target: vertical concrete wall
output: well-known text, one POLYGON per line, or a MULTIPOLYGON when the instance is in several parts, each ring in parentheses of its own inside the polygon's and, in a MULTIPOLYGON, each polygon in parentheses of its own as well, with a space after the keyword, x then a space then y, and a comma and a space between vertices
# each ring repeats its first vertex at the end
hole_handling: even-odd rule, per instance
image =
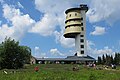
POLYGON ((80 34, 77 34, 75 38, 75 49, 77 50, 75 50, 77 54, 77 56, 81 56, 80 49, 80 34))
POLYGON ((85 10, 81 10, 80 12, 83 19, 82 21, 84 30, 81 32, 81 35, 84 35, 84 37, 80 37, 80 39, 84 39, 84 43, 80 43, 80 45, 84 45, 84 47, 85 48, 81 49, 81 52, 83 49, 84 53, 84 54, 81 55, 85 56, 86 51, 87 53, 86 49, 87 51, 87 47, 86 34, 86 11, 85 10))

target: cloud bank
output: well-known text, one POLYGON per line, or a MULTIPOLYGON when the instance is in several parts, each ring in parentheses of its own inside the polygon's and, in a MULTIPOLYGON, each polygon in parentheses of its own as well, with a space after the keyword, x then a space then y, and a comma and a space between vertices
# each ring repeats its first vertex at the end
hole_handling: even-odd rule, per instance
POLYGON ((120 17, 118 17, 120 13, 120 7, 119 6, 120 0, 91 0, 90 7, 90 8, 87 13, 87 16, 88 18, 91 23, 96 23, 97 22, 104 21, 108 23, 109 25, 113 25, 115 22, 120 20, 120 17))
POLYGON ((95 31, 94 31, 89 34, 94 35, 101 35, 105 34, 106 30, 105 32, 105 27, 103 27, 95 26, 95 31))
POLYGON ((3 41, 7 35, 7 37, 11 37, 17 40, 21 39, 25 34, 25 33, 29 32, 28 31, 32 26, 35 22, 33 19, 32 20, 28 14, 24 14, 21 12, 20 11, 20 10, 15 8, 13 5, 3 4, 3 16, 7 21, 7 23, 6 24, 2 24, 0 28, 0 41, 3 41))

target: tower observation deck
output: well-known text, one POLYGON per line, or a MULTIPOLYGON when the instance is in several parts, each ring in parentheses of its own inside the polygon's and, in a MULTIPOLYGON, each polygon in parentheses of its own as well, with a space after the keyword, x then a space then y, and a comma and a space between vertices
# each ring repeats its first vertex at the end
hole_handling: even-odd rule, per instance
POLYGON ((79 8, 72 8, 68 9, 65 11, 66 15, 65 28, 64 37, 67 38, 75 38, 75 47, 77 55, 78 56, 85 56, 87 44, 86 46, 86 13, 88 10, 88 9, 87 5, 81 4, 79 8))

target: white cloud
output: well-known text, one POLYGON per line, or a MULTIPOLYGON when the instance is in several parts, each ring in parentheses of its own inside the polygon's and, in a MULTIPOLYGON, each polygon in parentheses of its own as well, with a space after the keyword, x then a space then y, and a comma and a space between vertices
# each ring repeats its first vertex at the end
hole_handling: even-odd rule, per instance
POLYGON ((94 49, 93 47, 95 46, 95 43, 91 41, 87 40, 87 51, 86 55, 91 55, 89 56, 93 55, 94 49))
POLYGON ((68 9, 68 6, 70 6, 75 3, 77 3, 72 1, 71 3, 71 0, 70 1, 66 0, 59 0, 61 1, 55 0, 52 1, 48 0, 50 1, 46 0, 42 1, 38 0, 35 0, 36 9, 37 9, 41 12, 55 14, 60 14, 64 12, 67 7, 68 9), (64 4, 64 6, 61 6, 61 4, 64 4))
MULTIPOLYGON (((106 55, 104 54, 113 55, 114 57, 114 53, 115 53, 112 49, 107 46, 106 46, 101 49, 97 49, 95 43, 91 41, 88 40, 87 43, 87 51, 86 55, 89 55, 97 59, 98 56, 102 56, 103 54, 106 55)), ((75 53, 75 51, 71 50, 65 53, 65 50, 63 53, 56 48, 54 48, 50 50, 50 53, 52 57, 62 57, 73 56, 75 53)))
POLYGON ((94 35, 101 35, 105 34, 105 27, 103 27, 95 26, 95 31, 94 31, 89 34, 94 35))
POLYGON ((0 21, 0 26, 2 23, 2 21, 0 21))
POLYGON ((96 59, 98 56, 102 56, 104 54, 113 55, 113 57, 115 52, 111 49, 113 48, 109 48, 108 46, 103 47, 103 49, 97 49, 95 43, 94 43, 91 41, 87 41, 87 55, 90 55, 95 57, 96 59))
POLYGON ((63 37, 65 36, 60 36, 60 40, 59 40, 61 44, 65 47, 66 47, 70 48, 75 46, 75 40, 73 39, 63 37))
POLYGON ((52 49, 51 48, 50 53, 54 56, 58 56, 56 57, 60 56, 64 56, 66 55, 62 53, 56 48, 52 49))
POLYGON ((43 19, 37 22, 36 23, 34 27, 33 26, 31 30, 30 31, 30 32, 37 33, 43 36, 49 36, 54 32, 56 25, 57 27, 57 22, 56 17, 52 16, 54 15, 45 14, 43 18, 41 18, 43 19))
POLYGON ((60 1, 58 2, 57 0, 51 1, 46 0, 42 1, 38 0, 35 0, 36 9, 43 13, 44 13, 44 15, 41 20, 37 22, 35 26, 34 26, 30 32, 35 33, 37 33, 43 36, 51 36, 54 32, 57 26, 58 28, 60 25, 61 30, 65 29, 64 28, 64 21, 65 19, 64 12, 68 5, 69 7, 71 4, 70 5, 68 1, 60 1), (61 6, 61 4, 65 4, 65 6, 61 6))
POLYGON ((42 57, 46 57, 47 58, 47 56, 54 58, 53 57, 59 57, 60 58, 60 57, 63 58, 63 57, 72 56, 74 55, 75 51, 72 50, 70 50, 66 52, 64 50, 63 52, 59 51, 57 48, 52 48, 52 49, 50 49, 48 52, 42 52, 41 49, 37 46, 34 49, 35 52, 32 55, 37 58, 42 58, 42 57), (47 55, 48 54, 48 55, 47 55))
POLYGON ((95 45, 96 44, 91 41, 87 40, 87 48, 88 52, 91 51, 93 45, 94 47, 95 45))
POLYGON ((9 36, 10 38, 14 32, 15 31, 11 28, 13 27, 8 27, 8 25, 7 24, 3 24, 0 28, 0 42, 2 42, 5 38, 5 37, 9 36))
POLYGON ((75 39, 67 38, 64 37, 63 34, 57 31, 55 31, 54 34, 56 38, 56 42, 61 44, 63 47, 70 48, 75 46, 75 39))
POLYGON ((105 47, 104 48, 99 50, 95 50, 96 54, 112 54, 113 52, 114 51, 107 46, 105 47))
POLYGON ((3 7, 3 17, 4 17, 9 20, 10 20, 15 16, 20 16, 21 14, 19 9, 15 9, 14 6, 8 5, 9 4, 4 4, 3 7))
POLYGON ((45 0, 43 1, 39 0, 35 0, 36 9, 43 13, 44 13, 44 15, 42 19, 38 22, 36 24, 32 29, 30 32, 35 33, 37 33, 43 36, 50 36, 54 34, 56 38, 56 42, 60 43, 62 46, 67 47, 73 47, 74 45, 74 39, 67 39, 63 37, 63 35, 65 27, 65 10, 71 7, 76 5, 76 7, 78 6, 79 8, 78 3, 82 2, 82 3, 86 3, 89 1, 85 1, 81 2, 83 1, 78 0, 72 1, 74 0, 59 0, 61 1, 55 0, 45 0), (57 31, 56 29, 59 29, 55 27, 60 27, 61 31, 57 31), (62 6, 63 5, 65 6, 62 6))
POLYGON ((34 47, 35 53, 33 55, 34 57, 39 58, 46 57, 46 53, 42 53, 40 50, 40 48, 36 46, 35 49, 34 47))
POLYGON ((2 0, 0 0, 0 4, 1 2, 3 5, 4 1, 2 0))
POLYGON ((21 39, 25 34, 33 25, 35 22, 33 19, 32 20, 28 14, 23 15, 22 11, 21 13, 20 10, 15 8, 13 5, 3 4, 3 17, 7 19, 8 22, 7 23, 2 25, 0 29, 0 33, 2 33, 0 35, 1 39, 0 37, 1 42, 7 35, 7 37, 11 37, 17 40, 21 39), (8 24, 11 24, 9 27, 8 24))
POLYGON ((19 2, 17 4, 20 8, 24 8, 22 4, 19 2))
POLYGON ((35 49, 35 51, 39 51, 40 49, 40 48, 36 46, 35 49))
POLYGON ((120 20, 120 17, 118 17, 120 13, 120 7, 119 6, 120 0, 92 0, 90 4, 90 8, 88 12, 87 11, 87 16, 90 22, 93 23, 102 21, 106 21, 107 22, 111 25, 115 22, 119 20, 120 20))

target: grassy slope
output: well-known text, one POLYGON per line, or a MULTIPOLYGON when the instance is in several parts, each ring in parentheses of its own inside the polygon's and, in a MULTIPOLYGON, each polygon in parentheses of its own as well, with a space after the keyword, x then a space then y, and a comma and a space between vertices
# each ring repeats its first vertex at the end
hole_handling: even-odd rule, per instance
MULTIPOLYGON (((84 68, 83 66, 79 66, 80 70, 78 71, 72 71, 73 66, 74 66, 76 65, 68 64, 41 64, 36 66, 39 66, 40 70, 37 72, 34 71, 34 67, 37 65, 34 65, 30 66, 25 69, 20 69, 15 71, 17 72, 13 73, 10 72, 14 70, 8 70, 8 74, 3 73, 3 70, 0 71, 0 80, 120 80, 120 72, 119 70, 115 71, 107 70, 95 70, 91 68, 84 68)), ((76 66, 78 66, 77 64, 76 66)))

